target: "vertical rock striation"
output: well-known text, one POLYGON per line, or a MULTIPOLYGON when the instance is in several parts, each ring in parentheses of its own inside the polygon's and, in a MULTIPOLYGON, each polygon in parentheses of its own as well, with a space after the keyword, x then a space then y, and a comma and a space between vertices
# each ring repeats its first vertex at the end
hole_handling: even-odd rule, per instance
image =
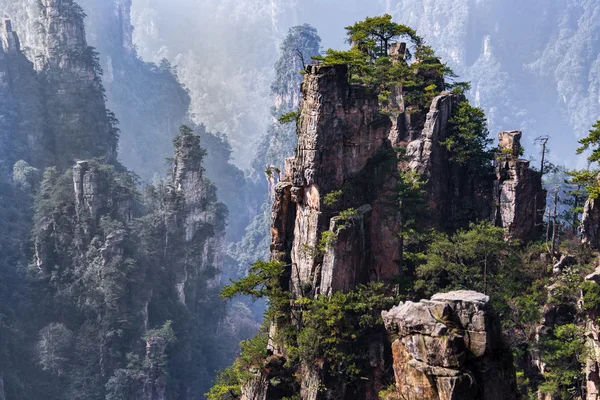
MULTIPOLYGON (((428 109, 407 106, 400 95, 398 99, 399 116, 382 115, 378 98, 362 86, 349 84, 347 66, 310 65, 302 83, 298 122, 298 145, 295 157, 286 159, 284 177, 275 189, 272 219, 272 259, 283 262, 288 268, 282 282, 282 290, 290 292, 292 306, 298 299, 332 295, 336 292, 349 292, 368 282, 390 281, 399 274, 401 217, 396 202, 398 177, 401 172, 414 171, 427 182, 424 188, 426 219, 419 224, 451 232, 473 221, 488 219, 494 213, 490 204, 495 196, 502 205, 498 223, 513 237, 526 239, 536 230, 537 212, 545 200, 540 178, 512 149, 520 149, 519 134, 501 135, 502 148, 511 147, 510 154, 497 166, 499 179, 494 195, 494 174, 469 176, 466 167, 457 163, 443 142, 454 133, 451 120, 458 103, 456 95, 446 92, 434 98, 428 109), (397 152, 396 147, 404 147, 407 152, 397 152)), ((402 325, 401 338, 393 344, 394 363, 400 395, 417 399, 516 399, 515 376, 511 357, 502 341, 499 320, 493 315, 487 296, 473 293, 456 293, 446 296, 440 295, 428 302, 402 305, 421 316, 425 322, 414 326, 402 325), (432 314, 444 319, 445 323, 437 322, 432 314)), ((369 378, 362 388, 349 390, 341 380, 328 376, 326 363, 299 362, 300 398, 318 400, 334 394, 339 397, 360 393, 359 398, 373 399, 384 385, 387 343, 383 337, 372 337, 369 378)), ((276 388, 269 383, 274 376, 259 374, 242 388, 244 398, 250 400, 273 398, 276 388)), ((279 357, 286 357, 285 346, 272 339, 269 348, 279 357)), ((398 327, 390 321, 398 310, 394 309, 389 315, 388 328, 398 334, 398 327)), ((277 327, 274 323, 270 336, 277 337, 277 327)))
POLYGON ((42 53, 38 55, 43 61, 43 73, 48 121, 48 125, 55 149, 61 149, 57 154, 56 164, 64 169, 78 159, 87 159, 97 157, 105 157, 108 162, 116 162, 116 151, 118 136, 114 118, 106 109, 103 86, 100 79, 101 71, 97 55, 92 48, 88 46, 85 34, 84 19, 85 15, 82 8, 72 0, 41 0, 41 27, 44 45, 42 53))
MULTIPOLYGON (((298 126, 299 140, 296 158, 287 162, 291 169, 285 173, 290 176, 290 197, 297 207, 288 209, 295 212, 292 247, 290 254, 293 295, 301 296, 312 290, 316 293, 327 294, 333 290, 331 283, 322 281, 323 256, 309 250, 318 248, 324 231, 330 230, 330 219, 345 208, 358 208, 368 204, 372 211, 370 220, 359 224, 357 235, 376 237, 384 232, 394 231, 395 215, 389 215, 382 201, 384 191, 389 190, 384 177, 393 176, 394 154, 387 137, 390 126, 389 120, 380 114, 377 97, 368 93, 363 87, 349 85, 346 66, 313 66, 309 69, 302 86, 302 99, 300 104, 298 126), (323 202, 327 194, 340 190, 344 193, 337 211, 323 202), (370 226, 374 230, 373 235, 368 235, 366 229, 370 226), (373 189, 366 194, 367 187, 373 189)), ((350 279, 345 286, 347 290, 375 275, 382 279, 388 279, 396 273, 397 267, 393 260, 397 258, 398 247, 391 243, 373 241, 365 242, 363 248, 369 248, 373 256, 363 261, 363 274, 347 273, 336 270, 350 279)), ((343 251, 341 247, 334 246, 327 251, 327 268, 333 268, 337 250, 343 251)), ((346 268, 355 268, 350 264, 346 268)))
POLYGON ((581 222, 581 230, 583 243, 588 245, 594 249, 600 249, 600 210, 597 199, 589 198, 586 202, 583 210, 581 222))
POLYGON ((496 157, 496 169, 497 179, 494 192, 494 203, 495 209, 493 218, 497 225, 504 228, 508 238, 526 240, 531 238, 535 233, 540 231, 542 224, 546 201, 546 191, 543 189, 541 175, 529 167, 529 161, 520 159, 521 149, 520 139, 523 134, 519 131, 508 131, 499 133, 499 152, 496 157))
POLYGON ((13 28, 11 19, 3 19, 0 29, 0 114, 2 121, 0 125, 0 140, 2 144, 0 152, 0 163, 5 170, 10 170, 17 160, 23 160, 37 167, 49 165, 51 160, 49 141, 45 126, 45 105, 40 80, 32 64, 22 52, 19 38, 13 28))
MULTIPOLYGON (((216 201, 216 189, 203 175, 202 161, 206 151, 200 147, 200 138, 184 127, 182 133, 174 140, 175 150, 175 157, 173 162, 172 181, 169 187, 169 202, 167 206, 166 221, 169 236, 166 241, 173 241, 175 247, 170 246, 174 257, 179 256, 173 266, 176 274, 176 285, 180 302, 192 308, 196 307, 199 295, 198 288, 207 283, 203 276, 211 270, 220 271, 223 262, 222 258, 226 212, 224 206, 216 201)), ((213 277, 209 284, 215 286, 218 282, 218 275, 213 277)))

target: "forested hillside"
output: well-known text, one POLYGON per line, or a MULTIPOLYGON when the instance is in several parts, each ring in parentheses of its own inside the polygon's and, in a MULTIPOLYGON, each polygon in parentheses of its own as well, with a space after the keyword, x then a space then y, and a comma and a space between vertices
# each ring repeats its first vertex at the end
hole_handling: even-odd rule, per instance
POLYGON ((228 146, 224 139, 206 132, 203 127, 186 127, 189 98, 167 62, 159 66, 142 62, 124 35, 114 35, 122 41, 110 41, 108 32, 126 32, 130 25, 105 23, 104 58, 87 44, 84 8, 70 0, 46 0, 38 4, 20 3, 6 9, 17 17, 15 23, 6 17, 2 22, 2 47, 0 51, 1 127, 1 207, 2 289, 0 351, 1 399, 118 399, 201 398, 210 386, 216 370, 234 356, 236 343, 255 329, 251 313, 241 305, 229 314, 219 296, 219 283, 225 255, 228 209, 217 197, 217 187, 207 179, 204 165, 208 157, 199 135, 214 147, 211 167, 238 173, 228 161, 228 146), (115 100, 109 104, 127 112, 123 126, 108 108, 106 95, 115 100), (174 97, 181 100, 169 109, 147 101, 153 98, 167 105, 174 97), (153 180, 141 181, 139 175, 127 169, 123 161, 153 180), (114 59, 113 69, 103 70, 101 60, 114 59), (124 157, 116 153, 122 146, 135 151, 124 157), (21 41, 16 27, 23 27, 25 39, 21 41), (103 76, 112 87, 110 92, 105 89, 103 76), (153 129, 137 131, 132 125, 153 129), (172 90, 153 89, 152 84, 172 90))

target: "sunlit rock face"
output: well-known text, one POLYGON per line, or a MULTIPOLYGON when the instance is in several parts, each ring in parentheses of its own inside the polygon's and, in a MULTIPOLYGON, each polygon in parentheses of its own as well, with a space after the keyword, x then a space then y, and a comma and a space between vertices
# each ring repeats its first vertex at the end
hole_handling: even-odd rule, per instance
POLYGON ((417 303, 407 302, 382 313, 388 332, 398 338, 392 343, 396 389, 401 398, 407 398, 419 400, 449 400, 453 399, 470 400, 508 400, 517 398, 515 373, 510 352, 502 339, 500 320, 494 313, 489 302, 489 296, 467 290, 434 295, 430 300, 422 300, 417 303))
POLYGON ((590 198, 586 201, 582 216, 581 227, 583 238, 583 242, 595 249, 600 249, 600 209, 597 199, 590 198))
POLYGON ((530 168, 530 161, 520 159, 521 147, 520 141, 522 136, 521 131, 509 131, 499 133, 499 152, 496 157, 496 168, 497 180, 495 185, 494 202, 496 209, 493 217, 497 225, 506 229, 507 238, 526 240, 531 238, 535 233, 540 231, 543 222, 546 200, 546 192, 542 186, 542 178, 540 173, 530 168))
MULTIPOLYGON (((397 207, 393 200, 398 176, 403 171, 416 171, 427 180, 424 190, 426 217, 422 225, 451 230, 459 220, 454 213, 467 203, 487 202, 489 208, 475 207, 471 216, 477 219, 491 218, 495 177, 483 174, 476 183, 464 174, 441 143, 452 134, 450 120, 457 102, 456 95, 445 92, 434 99, 429 107, 407 113, 404 103, 400 108, 400 116, 382 115, 377 97, 361 86, 349 84, 347 66, 310 65, 307 69, 302 86, 298 120, 298 145, 295 156, 286 160, 286 168, 281 181, 275 188, 271 230, 272 238, 272 259, 283 262, 287 268, 281 289, 291 292, 292 299, 323 296, 354 290, 360 284, 390 280, 403 272, 399 269, 400 245, 398 232, 401 223, 397 207), (399 157, 394 148, 406 147, 405 155, 399 157)), ((490 309, 488 297, 477 293, 457 293, 455 297, 436 296, 432 301, 442 314, 464 325, 455 333, 456 324, 452 322, 411 339, 407 327, 405 349, 396 341, 393 346, 397 375, 413 381, 403 383, 403 395, 424 399, 514 399, 514 370, 501 338, 499 321, 490 309), (478 380, 487 382, 486 397, 481 397, 478 380), (431 345, 431 349, 419 347, 420 339, 427 337, 431 345), (431 375, 440 381, 437 385, 430 384, 431 375), (468 363, 471 373, 464 372, 468 363)), ((322 399, 324 395, 317 389, 323 385, 341 397, 351 394, 343 381, 328 377, 326 369, 299 361, 301 399, 322 399)), ((386 366, 385 350, 388 344, 383 336, 372 339, 371 377, 360 390, 360 398, 376 398, 386 366)), ((259 374, 243 388, 244 399, 269 399, 277 388, 268 382, 278 375, 270 369, 269 375, 259 374)), ((513 197, 518 206, 513 213, 519 217, 529 208, 534 209, 529 196, 537 187, 519 181, 513 197)), ((286 349, 272 340, 270 346, 275 358, 286 358, 286 349)), ((421 316, 435 321, 424 303, 414 306, 422 309, 421 316)), ((515 220, 512 232, 507 222, 507 232, 518 233, 517 226, 521 221, 515 220)), ((270 336, 277 337, 277 326, 273 323, 270 336)), ((521 145, 510 135, 510 147, 521 145)))

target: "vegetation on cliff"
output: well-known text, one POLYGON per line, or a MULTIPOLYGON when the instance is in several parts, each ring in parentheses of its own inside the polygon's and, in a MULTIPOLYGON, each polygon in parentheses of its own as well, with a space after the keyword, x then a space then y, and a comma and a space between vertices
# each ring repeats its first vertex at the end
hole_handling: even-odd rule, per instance
MULTIPOLYGON (((228 298, 241 294, 268 299, 269 310, 266 314, 264 332, 243 346, 240 360, 222 373, 209 396, 210 400, 237 398, 248 388, 277 394, 278 398, 290 398, 314 389, 314 379, 321 385, 317 391, 329 395, 351 392, 358 397, 371 390, 369 381, 377 370, 372 351, 383 332, 379 314, 399 299, 416 300, 429 297, 435 293, 459 289, 479 291, 489 295, 503 322, 504 331, 511 334, 508 342, 515 356, 521 394, 551 393, 561 399, 584 392, 585 324, 597 310, 599 290, 595 281, 585 278, 593 269, 594 252, 576 245, 582 209, 592 174, 570 171, 564 213, 548 211, 544 229, 534 225, 526 238, 513 238, 509 227, 483 216, 477 197, 498 189, 523 167, 529 172, 521 178, 541 181, 541 175, 519 158, 521 151, 514 133, 503 136, 500 149, 493 148, 484 112, 467 101, 465 94, 469 84, 460 83, 453 86, 453 101, 443 141, 439 142, 452 172, 448 175, 459 195, 475 190, 475 196, 451 207, 456 220, 437 232, 421 215, 432 207, 431 182, 409 166, 414 160, 414 149, 401 147, 393 151, 392 164, 399 166, 394 188, 368 190, 368 194, 357 195, 351 184, 368 171, 372 181, 386 174, 382 168, 365 168, 339 187, 323 194, 321 212, 327 213, 332 229, 323 229, 314 247, 304 244, 304 257, 313 258, 319 266, 313 278, 317 285, 328 254, 341 244, 339 235, 349 228, 348 221, 366 219, 358 210, 364 200, 385 196, 391 214, 401 217, 395 233, 401 238, 397 275, 382 282, 356 285, 349 290, 320 293, 313 283, 294 276, 296 265, 277 261, 256 263, 248 275, 225 288, 222 295, 228 298), (546 368, 534 373, 527 358, 537 357, 546 368), (543 339, 537 340, 540 321, 548 324, 543 339), (583 307, 577 308, 578 290, 583 294, 583 307)), ((381 119, 427 110, 433 98, 447 88, 444 78, 455 78, 411 28, 392 23, 390 15, 364 20, 346 28, 352 49, 345 51, 330 50, 316 61, 324 65, 349 64, 349 80, 379 94, 381 119), (410 42, 406 49, 391 43, 403 37, 410 42), (392 93, 401 93, 401 104, 392 102, 392 93), (412 49, 417 60, 411 61, 412 49)), ((592 130, 590 138, 582 140, 583 151, 595 143, 592 130)), ((394 377, 379 376, 377 382, 392 382, 394 377)), ((283 117, 295 121, 296 114, 289 113, 283 117)), ((552 169, 543 169, 546 174, 554 173, 552 169)), ((275 260, 283 256, 279 253, 274 253, 275 260)))

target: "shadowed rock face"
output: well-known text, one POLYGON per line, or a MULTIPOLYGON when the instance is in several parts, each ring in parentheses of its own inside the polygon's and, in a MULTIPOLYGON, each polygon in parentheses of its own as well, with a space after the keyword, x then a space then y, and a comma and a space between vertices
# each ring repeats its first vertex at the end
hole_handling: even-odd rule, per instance
POLYGON ((594 249, 600 249, 600 210, 597 199, 589 198, 585 204, 581 222, 581 227, 583 238, 583 243, 587 244, 594 249))
POLYGON ((543 188, 541 174, 530 168, 529 161, 519 159, 521 148, 520 140, 523 135, 520 131, 499 132, 499 152, 496 157, 496 166, 497 180, 495 184, 494 203, 496 207, 494 214, 494 220, 498 226, 505 228, 507 238, 526 240, 541 229, 546 201, 546 192, 543 188))
POLYGON ((37 167, 49 165, 51 160, 49 141, 46 132, 44 102, 41 84, 33 65, 22 52, 18 35, 14 30, 10 19, 4 19, 0 24, 0 121, 0 168, 6 172, 11 170, 13 165, 19 160, 23 160, 37 167))
POLYGON ((423 300, 419 303, 405 302, 382 314, 388 333, 399 337, 392 343, 397 391, 401 398, 408 398, 416 400, 467 400, 474 399, 505 400, 516 399, 516 388, 515 373, 510 353, 503 343, 499 318, 494 313, 489 303, 489 297, 479 293, 470 291, 457 291, 433 296, 430 300, 423 300))
POLYGON ((43 28, 43 46, 41 54, 37 55, 44 65, 45 93, 49 129, 56 149, 60 150, 55 163, 62 168, 68 167, 77 159, 86 159, 96 157, 104 157, 110 162, 115 161, 118 136, 105 105, 104 92, 100 78, 99 66, 92 48, 88 47, 85 34, 84 19, 81 8, 71 0, 42 0, 40 24, 43 28))
POLYGON ((36 45, 29 49, 30 62, 22 52, 19 38, 13 29, 11 20, 3 20, 0 38, 4 52, 0 56, 0 92, 5 99, 9 99, 9 108, 2 107, 3 111, 8 109, 13 125, 10 131, 13 137, 14 154, 7 158, 10 163, 22 159, 36 167, 57 166, 61 169, 69 168, 77 159, 104 158, 110 163, 115 162, 118 136, 111 113, 107 110, 100 76, 101 72, 94 51, 87 44, 84 25, 84 14, 80 7, 71 0, 44 0, 40 2, 39 14, 35 19, 38 29, 36 45))

